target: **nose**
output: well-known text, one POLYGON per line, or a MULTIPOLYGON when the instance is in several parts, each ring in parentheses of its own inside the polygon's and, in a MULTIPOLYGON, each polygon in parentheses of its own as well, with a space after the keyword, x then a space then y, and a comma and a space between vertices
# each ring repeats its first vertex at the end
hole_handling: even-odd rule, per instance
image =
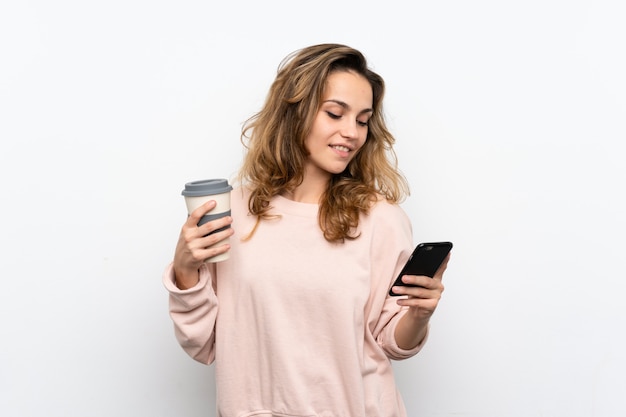
POLYGON ((342 137, 350 139, 355 139, 358 137, 358 133, 357 122, 353 120, 346 120, 344 124, 342 126, 340 133, 342 137))

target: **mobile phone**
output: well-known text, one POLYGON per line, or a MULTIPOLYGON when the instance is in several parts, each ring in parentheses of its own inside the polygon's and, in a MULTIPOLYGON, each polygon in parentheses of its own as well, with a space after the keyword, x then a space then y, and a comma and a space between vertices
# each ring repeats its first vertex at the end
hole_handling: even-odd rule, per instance
MULTIPOLYGON (((394 283, 393 286, 410 286, 402 282, 403 275, 424 275, 432 278, 445 259, 448 254, 454 245, 450 242, 432 242, 430 243, 422 243, 418 244, 404 266, 394 283)), ((393 288, 389 290, 389 296, 398 296, 402 294, 393 293, 393 288)))

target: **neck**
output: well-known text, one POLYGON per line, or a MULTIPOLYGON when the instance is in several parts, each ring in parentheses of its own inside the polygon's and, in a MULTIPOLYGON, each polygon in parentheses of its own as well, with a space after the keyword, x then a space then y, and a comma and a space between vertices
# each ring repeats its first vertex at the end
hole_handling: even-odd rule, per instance
POLYGON ((303 182, 291 192, 286 192, 282 195, 289 199, 297 202, 318 204, 322 195, 327 189, 329 182, 329 176, 314 176, 305 174, 303 182))

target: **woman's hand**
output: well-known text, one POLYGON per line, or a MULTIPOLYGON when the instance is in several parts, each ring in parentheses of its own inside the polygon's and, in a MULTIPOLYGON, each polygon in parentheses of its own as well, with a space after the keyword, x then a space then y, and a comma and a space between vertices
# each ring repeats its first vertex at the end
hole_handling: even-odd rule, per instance
POLYGON ((401 295, 407 295, 409 298, 402 298, 398 300, 398 304, 410 307, 410 312, 415 318, 424 319, 430 318, 434 312, 438 304, 444 289, 442 282, 443 275, 447 267, 451 255, 448 255, 436 272, 433 278, 423 276, 405 275, 402 279, 403 282, 413 286, 404 286, 394 287, 394 292, 401 295))
POLYGON ((181 289, 190 288, 197 284, 199 277, 199 268, 206 259, 224 253, 230 249, 230 244, 215 245, 235 232, 231 227, 212 234, 208 234, 214 231, 230 225, 233 217, 227 216, 210 221, 200 226, 196 226, 201 218, 216 206, 215 200, 209 200, 191 213, 182 227, 175 252, 173 266, 177 286, 181 289))
POLYGON ((402 279, 403 282, 412 286, 398 286, 393 288, 394 293, 408 296, 397 299, 397 303, 402 306, 408 306, 409 309, 398 325, 395 333, 396 341, 399 347, 409 350, 416 346, 422 341, 426 334, 427 326, 430 319, 437 307, 444 289, 442 282, 443 276, 450 258, 450 253, 438 269, 433 278, 423 276, 405 275, 402 279))

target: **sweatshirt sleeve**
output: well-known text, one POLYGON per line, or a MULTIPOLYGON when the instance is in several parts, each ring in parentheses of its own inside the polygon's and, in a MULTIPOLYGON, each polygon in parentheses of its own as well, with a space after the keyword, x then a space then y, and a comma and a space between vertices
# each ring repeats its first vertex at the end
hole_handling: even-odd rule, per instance
MULTIPOLYGON (((425 344, 428 338, 430 326, 427 329, 426 335, 418 345, 412 349, 408 350, 403 349, 398 346, 395 339, 395 331, 397 324, 402 316, 406 313, 407 308, 403 308, 394 314, 390 322, 384 327, 383 331, 379 334, 378 341, 385 351, 385 352, 390 359, 399 360, 407 359, 417 354, 425 344)), ((396 302, 394 297, 387 296, 388 300, 385 302, 387 303, 391 301, 397 306, 396 302)))
POLYGON ((419 345, 410 350, 401 349, 396 343, 395 334, 396 327, 401 318, 407 311, 409 307, 402 307, 397 304, 397 297, 392 297, 388 293, 395 279, 410 256, 414 247, 411 222, 405 212, 397 205, 385 203, 379 203, 376 212, 372 213, 374 229, 371 250, 372 286, 368 321, 373 335, 379 345, 390 359, 399 360, 410 358, 420 351, 428 338, 428 333, 419 345))
POLYGON ((166 269, 163 275, 163 282, 169 293, 169 313, 174 325, 175 336, 178 342, 187 354, 197 361, 206 364, 212 363, 215 357, 215 326, 218 309, 218 301, 213 284, 215 272, 214 265, 202 264, 198 285, 183 291, 176 286, 172 263, 166 269))

